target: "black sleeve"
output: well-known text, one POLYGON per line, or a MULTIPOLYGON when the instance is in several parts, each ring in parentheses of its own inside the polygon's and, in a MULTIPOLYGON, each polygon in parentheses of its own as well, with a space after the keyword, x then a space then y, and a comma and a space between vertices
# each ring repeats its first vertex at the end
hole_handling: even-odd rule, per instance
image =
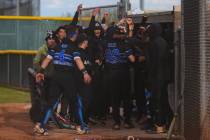
POLYGON ((114 36, 115 30, 116 30, 114 26, 112 26, 108 28, 107 31, 106 35, 106 39, 108 39, 112 38, 113 34, 114 36))
POLYGON ((105 16, 104 18, 103 16, 102 23, 103 24, 107 23, 106 22, 105 16))
POLYGON ((107 41, 108 42, 106 38, 102 38, 104 39, 101 41, 102 52, 104 53, 107 45, 107 41))
POLYGON ((93 32, 93 30, 95 22, 95 16, 92 16, 88 27, 85 29, 86 34, 90 36, 92 36, 93 32))
POLYGON ((97 43, 94 44, 96 44, 93 49, 94 49, 94 60, 100 59, 98 60, 103 60, 104 49, 102 41, 101 41, 97 43))
POLYGON ((165 40, 164 40, 157 42, 157 47, 158 49, 156 50, 157 54, 157 70, 158 74, 157 72, 158 79, 165 80, 167 79, 168 81, 169 77, 169 66, 167 62, 168 60, 168 55, 169 57, 168 52, 170 51, 167 51, 167 44, 165 40))
POLYGON ((95 22, 95 16, 92 16, 89 24, 89 28, 92 29, 93 29, 95 22))
POLYGON ((80 49, 76 46, 72 46, 74 47, 70 48, 70 54, 72 52, 74 59, 74 60, 78 58, 81 58, 81 53, 80 49))
POLYGON ((72 25, 77 25, 79 16, 79 12, 77 10, 76 12, 71 23, 69 24, 72 25))

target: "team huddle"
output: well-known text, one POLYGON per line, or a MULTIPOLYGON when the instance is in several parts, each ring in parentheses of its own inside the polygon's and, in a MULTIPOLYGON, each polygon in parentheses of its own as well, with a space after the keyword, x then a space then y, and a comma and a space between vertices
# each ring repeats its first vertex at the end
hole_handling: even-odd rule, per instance
POLYGON ((133 112, 133 101, 135 98, 137 111, 136 115, 136 122, 143 125, 141 129, 163 133, 167 127, 167 120, 169 119, 170 109, 167 97, 167 87, 169 80, 169 70, 168 66, 169 50, 166 42, 161 36, 161 26, 158 24, 146 24, 147 17, 143 17, 141 24, 137 28, 134 24, 132 17, 124 18, 117 23, 105 24, 108 16, 107 12, 100 23, 95 18, 100 9, 93 10, 91 20, 87 28, 77 25, 82 6, 79 5, 72 22, 68 25, 61 26, 54 31, 48 31, 45 39, 46 43, 39 49, 37 54, 34 59, 34 69, 30 69, 29 76, 32 106, 30 110, 30 116, 35 125, 34 128, 34 133, 40 135, 48 135, 47 126, 51 120, 61 128, 74 129, 77 134, 86 134, 90 132, 90 124, 97 124, 106 125, 107 116, 111 114, 113 119, 113 130, 120 130, 123 123, 124 129, 130 129, 135 127, 132 120, 133 112), (132 79, 130 69, 134 69, 134 83, 135 95, 131 94, 132 79), (61 108, 59 112, 57 111, 60 103, 61 108), (123 114, 119 109, 123 107, 123 114))

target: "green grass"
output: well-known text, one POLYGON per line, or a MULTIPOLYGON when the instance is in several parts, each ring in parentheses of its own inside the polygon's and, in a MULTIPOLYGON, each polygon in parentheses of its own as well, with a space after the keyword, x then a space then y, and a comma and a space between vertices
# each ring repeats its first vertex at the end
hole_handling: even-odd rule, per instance
POLYGON ((29 103, 30 101, 30 94, 29 92, 19 91, 21 90, 12 89, 8 88, 0 87, 0 103, 29 103))

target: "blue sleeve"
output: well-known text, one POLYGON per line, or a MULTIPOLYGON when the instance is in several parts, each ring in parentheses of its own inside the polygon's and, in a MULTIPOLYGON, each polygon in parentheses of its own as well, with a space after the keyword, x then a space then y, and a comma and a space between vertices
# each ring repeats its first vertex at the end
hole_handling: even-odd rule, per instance
POLYGON ((133 50, 130 48, 128 49, 126 49, 125 53, 127 57, 133 54, 133 50))
POLYGON ((75 51, 74 53, 73 51, 73 55, 74 59, 79 58, 80 58, 81 55, 79 51, 75 51))
POLYGON ((48 51, 48 55, 52 56, 53 57, 54 57, 55 51, 56 50, 50 49, 48 51))

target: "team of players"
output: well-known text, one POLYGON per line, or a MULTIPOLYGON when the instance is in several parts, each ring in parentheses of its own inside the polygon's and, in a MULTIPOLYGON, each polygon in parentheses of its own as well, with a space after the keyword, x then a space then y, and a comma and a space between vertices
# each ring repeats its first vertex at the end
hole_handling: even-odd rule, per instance
POLYGON ((147 120, 145 124, 145 129, 152 130, 158 132, 163 132, 170 110, 167 97, 167 85, 169 80, 169 72, 168 63, 169 53, 167 43, 161 36, 161 26, 157 24, 146 25, 146 17, 144 17, 140 26, 138 27, 135 26, 131 17, 124 18, 117 24, 112 23, 109 27, 105 25, 107 14, 105 14, 102 23, 94 21, 99 9, 93 11, 91 20, 88 29, 77 25, 79 13, 81 12, 81 5, 79 5, 77 11, 71 24, 67 25, 61 26, 54 32, 48 32, 46 39, 46 43, 39 50, 34 60, 34 66, 36 72, 35 78, 30 77, 32 93, 32 107, 30 113, 32 119, 35 124, 34 131, 36 134, 47 135, 46 125, 60 98, 61 98, 61 110, 60 115, 64 117, 68 116, 68 120, 76 125, 75 129, 78 134, 83 134, 88 133, 90 129, 88 123, 92 123, 96 120, 104 121, 110 112, 110 107, 112 108, 113 122, 114 120, 113 129, 118 130, 121 128, 122 120, 125 128, 129 129, 134 127, 131 119, 133 104, 132 106, 131 82, 130 69, 133 68, 135 76, 134 77, 135 97, 137 109, 137 121, 147 120), (40 99, 36 99, 37 95, 37 83, 42 83, 45 103, 40 103, 40 99), (146 106, 146 98, 145 93, 151 93, 150 105, 146 106), (119 107, 123 107, 124 112, 122 117, 119 107), (38 106, 36 101, 39 100, 38 106))

